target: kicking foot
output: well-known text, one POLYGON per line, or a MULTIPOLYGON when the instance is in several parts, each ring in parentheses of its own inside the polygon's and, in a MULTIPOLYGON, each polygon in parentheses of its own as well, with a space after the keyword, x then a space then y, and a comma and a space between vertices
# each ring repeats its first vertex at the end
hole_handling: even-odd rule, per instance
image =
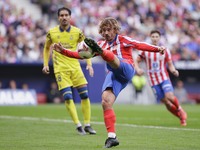
POLYGON ((119 145, 119 140, 118 142, 117 138, 107 138, 105 142, 105 144, 104 148, 111 148, 111 147, 119 145))
POLYGON ((93 39, 89 38, 85 38, 84 41, 88 46, 92 49, 93 53, 102 54, 103 52, 103 51, 93 39))

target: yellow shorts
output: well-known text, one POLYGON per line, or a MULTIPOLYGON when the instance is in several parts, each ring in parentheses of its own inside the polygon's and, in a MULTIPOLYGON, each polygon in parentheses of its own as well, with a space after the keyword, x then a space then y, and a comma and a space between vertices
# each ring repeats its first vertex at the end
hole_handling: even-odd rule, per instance
POLYGON ((58 89, 60 90, 67 87, 77 87, 81 85, 84 85, 88 83, 82 71, 83 70, 72 70, 74 71, 70 70, 72 71, 62 72, 64 71, 55 73, 55 77, 58 85, 58 89))

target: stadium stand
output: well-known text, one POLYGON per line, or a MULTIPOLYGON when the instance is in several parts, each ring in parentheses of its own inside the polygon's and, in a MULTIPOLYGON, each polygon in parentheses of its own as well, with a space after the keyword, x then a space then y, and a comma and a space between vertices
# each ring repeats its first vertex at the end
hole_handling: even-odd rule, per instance
MULTIPOLYGON (((164 1, 156 0, 118 0, 100 1, 84 0, 84 3, 80 0, 30 0, 31 1, 21 0, 16 3, 15 0, 1 0, 0 5, 0 65, 9 64, 28 64, 32 63, 37 64, 42 64, 42 52, 46 31, 55 24, 57 15, 56 12, 58 7, 63 6, 63 5, 72 9, 73 18, 72 23, 80 28, 84 31, 86 36, 90 36, 97 40, 99 39, 97 25, 100 19, 109 15, 118 19, 122 27, 122 33, 140 41, 150 42, 148 34, 151 29, 158 28, 162 34, 162 44, 166 46, 171 50, 174 64, 183 72, 200 70, 200 5, 199 1, 193 0, 168 0, 164 1)), ((190 90, 191 84, 193 84, 190 79, 184 77, 185 85, 190 90)), ((191 97, 199 99, 199 95, 200 91, 198 91, 191 97)), ((199 80, 196 76, 192 76, 199 85, 199 80)))

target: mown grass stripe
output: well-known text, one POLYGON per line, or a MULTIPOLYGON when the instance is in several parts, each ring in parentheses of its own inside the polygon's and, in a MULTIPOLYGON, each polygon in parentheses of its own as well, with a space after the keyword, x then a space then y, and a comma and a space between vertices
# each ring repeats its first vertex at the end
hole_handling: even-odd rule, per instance
MULTIPOLYGON (((157 129, 172 130, 189 131, 200 132, 200 129, 186 128, 185 127, 181 128, 166 127, 158 126, 149 126, 143 125, 127 124, 117 124, 117 126, 130 127, 136 128, 157 129)), ((19 120, 34 121, 40 121, 55 122, 72 123, 74 123, 70 120, 54 119, 44 118, 28 117, 26 116, 22 117, 12 116, 8 116, 2 115, 1 117, 0 115, 0 119, 15 119, 19 120)), ((93 124, 100 125, 104 125, 104 122, 93 122, 95 121, 91 122, 93 124)))

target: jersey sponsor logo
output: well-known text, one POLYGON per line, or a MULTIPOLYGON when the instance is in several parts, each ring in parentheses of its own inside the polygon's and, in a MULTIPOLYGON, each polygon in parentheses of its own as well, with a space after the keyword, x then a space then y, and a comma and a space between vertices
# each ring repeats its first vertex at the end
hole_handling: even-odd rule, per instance
POLYGON ((159 67, 159 63, 157 62, 153 62, 152 65, 152 69, 148 71, 151 72, 159 72, 160 71, 159 67))
POLYGON ((153 70, 154 69, 158 68, 158 62, 153 62, 152 65, 153 70))

